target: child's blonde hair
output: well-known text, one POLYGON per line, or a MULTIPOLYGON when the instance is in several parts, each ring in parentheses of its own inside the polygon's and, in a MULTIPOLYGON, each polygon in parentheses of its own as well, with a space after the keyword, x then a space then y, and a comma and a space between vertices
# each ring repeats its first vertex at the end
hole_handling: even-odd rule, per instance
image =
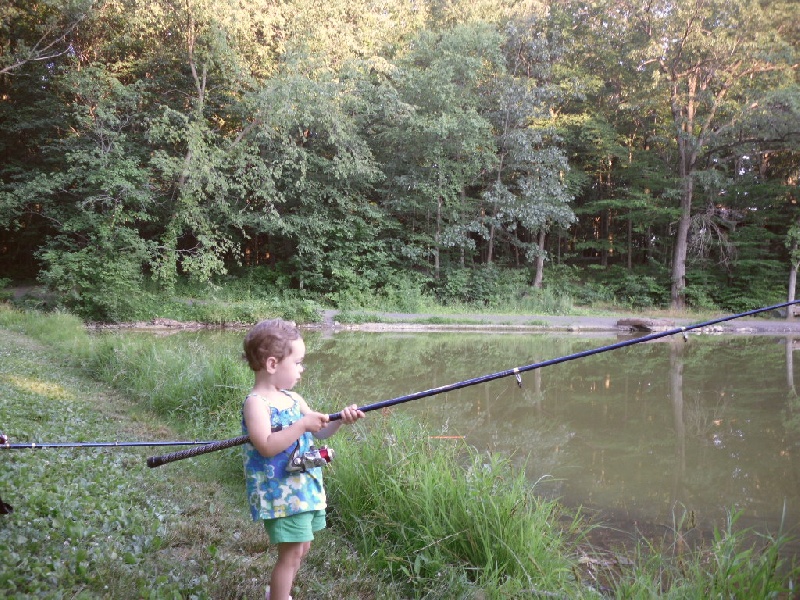
POLYGON ((296 323, 277 318, 259 322, 246 334, 243 344, 243 358, 254 372, 262 369, 267 358, 273 357, 280 361, 290 353, 290 343, 302 337, 296 323))

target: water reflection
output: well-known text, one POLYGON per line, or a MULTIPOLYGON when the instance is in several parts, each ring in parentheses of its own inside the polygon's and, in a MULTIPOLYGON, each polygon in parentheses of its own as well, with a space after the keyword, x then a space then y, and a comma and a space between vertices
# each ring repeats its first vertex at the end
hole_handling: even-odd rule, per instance
MULTIPOLYGON (((505 454, 524 468, 540 493, 560 498, 568 506, 581 506, 622 530, 662 533, 684 509, 692 512, 701 531, 724 526, 729 509, 744 511, 740 525, 775 534, 781 526, 800 536, 800 403, 795 386, 794 357, 798 344, 794 338, 778 336, 691 335, 688 341, 673 336, 555 365, 522 374, 522 388, 510 377, 403 404, 393 408, 423 422, 447 444, 460 435, 478 449, 505 454)), ((582 351, 621 341, 614 335, 474 333, 379 333, 345 332, 332 335, 309 331, 305 336, 308 350, 303 383, 299 390, 314 404, 316 394, 335 399, 336 407, 352 402, 364 405, 582 351)), ((232 355, 238 355, 242 333, 208 334, 208 344, 230 346, 232 355)))
MULTIPOLYGON (((745 511, 740 524, 775 533, 786 505, 786 526, 797 528, 800 523, 800 429, 793 374, 793 339, 778 337, 690 336, 688 343, 679 337, 645 343, 525 373, 521 390, 512 377, 397 406, 445 436, 464 436, 467 442, 483 450, 502 453, 525 465, 529 476, 542 493, 560 497, 565 503, 598 511, 603 520, 623 526, 671 526, 676 511, 691 510, 700 526, 723 526, 729 508, 745 511)), ((310 342, 308 375, 337 395, 363 405, 613 343, 619 338, 560 335, 464 334, 390 334, 340 333, 328 339, 316 338, 310 342)))

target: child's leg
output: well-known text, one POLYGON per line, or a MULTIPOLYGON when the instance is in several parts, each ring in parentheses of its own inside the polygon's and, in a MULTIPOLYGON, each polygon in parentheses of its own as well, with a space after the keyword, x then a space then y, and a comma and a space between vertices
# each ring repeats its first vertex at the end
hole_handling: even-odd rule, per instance
POLYGON ((297 572, 301 566, 302 560, 310 548, 310 542, 286 542, 278 544, 278 559, 273 569, 270 584, 270 600, 289 600, 292 585, 297 572))

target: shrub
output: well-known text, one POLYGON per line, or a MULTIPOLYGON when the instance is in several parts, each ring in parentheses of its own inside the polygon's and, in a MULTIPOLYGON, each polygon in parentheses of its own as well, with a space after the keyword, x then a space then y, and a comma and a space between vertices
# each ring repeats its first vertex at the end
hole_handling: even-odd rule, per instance
POLYGON ((59 302, 65 307, 86 319, 115 322, 135 319, 139 314, 138 310, 145 296, 142 266, 147 258, 143 242, 134 235, 124 235, 121 228, 118 237, 99 241, 94 245, 81 248, 67 247, 53 247, 43 252, 42 257, 46 266, 39 277, 47 287, 58 294, 59 302))
POLYGON ((461 268, 442 270, 440 281, 433 283, 436 298, 445 305, 462 303, 471 304, 488 305, 495 294, 500 273, 498 269, 492 265, 487 265, 476 268, 461 268))

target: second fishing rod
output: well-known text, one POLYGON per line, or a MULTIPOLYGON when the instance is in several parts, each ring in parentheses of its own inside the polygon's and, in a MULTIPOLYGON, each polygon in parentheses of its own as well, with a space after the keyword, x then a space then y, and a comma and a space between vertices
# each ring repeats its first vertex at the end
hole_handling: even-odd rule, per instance
MULTIPOLYGON (((537 369, 587 357, 598 354, 662 338, 682 334, 686 340, 688 332, 708 328, 721 323, 787 307, 800 303, 800 299, 778 304, 671 329, 625 340, 612 344, 526 365, 516 367, 434 388, 358 407, 360 411, 367 412, 377 410, 428 397, 503 378, 514 376, 518 384, 522 385, 521 374, 537 369)), ((155 456, 147 458, 147 465, 152 468, 176 461, 243 444, 250 440, 247 435, 214 442, 204 445, 160 456, 155 456)), ((341 413, 329 414, 329 420, 333 421, 341 419, 341 413)))

